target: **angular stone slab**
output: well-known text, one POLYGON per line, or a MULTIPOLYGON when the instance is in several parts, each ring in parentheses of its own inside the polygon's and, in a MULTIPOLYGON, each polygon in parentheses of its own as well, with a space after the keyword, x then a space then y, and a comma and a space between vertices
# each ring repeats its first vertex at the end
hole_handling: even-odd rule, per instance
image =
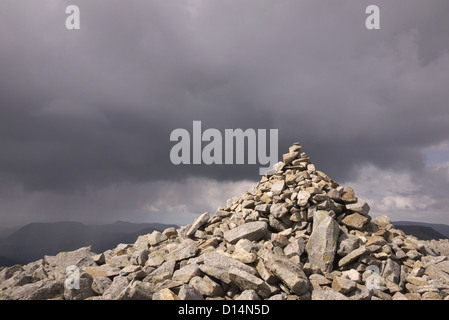
POLYGON ((271 204, 260 204, 255 207, 256 212, 257 211, 263 213, 269 213, 271 208, 271 204))
POLYGON ((300 257, 303 253, 305 249, 305 243, 304 239, 300 238, 297 239, 290 243, 284 248, 284 252, 287 257, 292 257, 296 255, 300 257))
POLYGON ((366 216, 358 213, 354 213, 347 216, 342 220, 342 224, 343 224, 352 229, 361 230, 363 230, 364 226, 370 221, 369 217, 366 216))
POLYGON ((308 292, 310 285, 309 281, 307 277, 303 271, 300 266, 291 261, 287 259, 278 259, 280 260, 273 259, 269 265, 266 266, 286 285, 295 293, 298 295, 302 295, 308 292))
POLYGON ((185 283, 189 283, 190 279, 196 276, 200 276, 201 275, 201 271, 198 265, 194 264, 188 264, 183 267, 177 270, 173 273, 173 277, 172 280, 176 281, 180 281, 185 283))
POLYGON ((91 251, 91 246, 78 249, 74 251, 66 252, 61 252, 54 256, 45 255, 43 260, 47 263, 52 266, 57 266, 61 268, 65 268, 71 265, 75 265, 79 267, 90 266, 96 266, 96 264, 92 258, 96 254, 91 251))
POLYGON ((340 267, 344 266, 354 261, 364 254, 368 252, 368 251, 365 245, 362 246, 346 255, 346 256, 339 260, 338 265, 340 267))
POLYGON ((231 258, 218 253, 211 253, 203 255, 204 265, 210 266, 221 269, 227 270, 231 267, 235 267, 239 269, 249 273, 253 275, 257 275, 257 271, 253 268, 241 262, 231 258))
POLYGON ((195 276, 197 277, 194 277, 190 280, 189 285, 190 285, 200 292, 203 296, 209 296, 211 297, 216 296, 220 296, 224 294, 224 291, 222 287, 217 283, 211 279, 207 276, 202 277, 195 276))
POLYGON ((168 237, 164 235, 160 232, 156 230, 149 234, 148 237, 148 242, 150 246, 154 246, 168 239, 168 237))
POLYGON ((318 211, 314 214, 313 225, 313 230, 306 247, 306 249, 311 266, 320 270, 324 273, 330 272, 332 271, 333 263, 337 247, 337 242, 339 234, 339 224, 325 211, 318 211))
POLYGON ((312 293, 311 300, 351 300, 342 294, 332 289, 328 289, 326 290, 314 290, 312 293))
POLYGON ((259 296, 257 294, 254 290, 246 290, 242 292, 235 300, 260 300, 259 296))
POLYGON ((152 299, 153 300, 181 300, 176 294, 169 289, 168 288, 164 288, 164 289, 158 291, 153 294, 152 299))
POLYGON ((93 277, 114 277, 120 274, 121 269, 119 268, 113 267, 108 264, 103 265, 94 267, 86 267, 82 269, 85 272, 89 274, 93 277))
POLYGON ((261 279, 255 276, 232 266, 229 270, 229 275, 231 283, 239 288, 243 291, 248 290, 255 290, 261 297, 265 298, 269 296, 271 291, 267 283, 261 279))
POLYGON ((286 215, 289 211, 286 204, 284 203, 275 203, 277 204, 273 204, 270 209, 270 214, 271 214, 276 218, 281 218, 286 215))
POLYGON ((357 283, 354 281, 341 277, 334 277, 332 284, 332 289, 333 289, 342 294, 346 294, 352 291, 357 288, 357 283))
POLYGON ((283 181, 278 181, 272 185, 271 191, 273 195, 280 195, 283 191, 285 188, 285 182, 283 181))
POLYGON ((182 300, 204 300, 204 299, 200 292, 192 286, 188 285, 182 285, 180 289, 178 295, 178 297, 182 300))
POLYGON ((434 265, 431 265, 426 269, 425 274, 429 276, 433 279, 437 279, 446 284, 449 284, 449 274, 439 269, 434 265))
POLYGON ((169 254, 167 255, 166 260, 172 260, 178 261, 194 257, 196 254, 198 250, 198 243, 193 242, 191 243, 181 244, 178 248, 169 254))
POLYGON ((200 264, 200 269, 203 273, 216 279, 218 279, 227 284, 231 283, 229 276, 228 269, 221 268, 207 264, 202 264, 201 266, 200 264))
POLYGON ((297 202, 298 206, 303 207, 307 205, 308 203, 309 198, 310 200, 311 195, 310 193, 304 190, 300 190, 297 196, 297 202))
POLYGON ((64 282, 61 280, 43 280, 33 283, 26 284, 22 286, 14 287, 1 293, 1 299, 16 300, 40 300, 55 299, 63 297, 64 287, 64 282))
POLYGON ((208 213, 209 212, 205 212, 196 219, 186 234, 189 237, 193 236, 198 229, 200 228, 209 220, 210 216, 208 213))

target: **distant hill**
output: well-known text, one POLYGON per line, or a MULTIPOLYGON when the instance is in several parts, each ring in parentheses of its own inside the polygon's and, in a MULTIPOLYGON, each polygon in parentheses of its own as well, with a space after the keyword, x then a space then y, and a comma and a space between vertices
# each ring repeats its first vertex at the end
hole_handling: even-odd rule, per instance
POLYGON ((20 264, 18 263, 20 262, 12 260, 6 257, 0 256, 0 266, 11 266, 16 264, 20 264))
MULTIPOLYGON (((406 231, 401 228, 407 229, 411 231, 417 232, 421 232, 425 233, 429 237, 432 239, 423 239, 421 240, 442 239, 449 239, 449 225, 420 222, 406 221, 396 221, 392 222, 394 226, 402 230, 407 233, 406 231), (433 229, 433 231, 424 228, 425 227, 433 229), (416 228, 421 226, 422 228, 416 228)), ((408 233, 414 235, 414 234, 410 232, 408 233)), ((421 236, 425 236, 424 234, 421 236)))
POLYGON ((447 238, 443 235, 434 230, 433 228, 424 226, 420 226, 412 225, 408 226, 400 225, 395 225, 396 228, 402 230, 405 234, 410 235, 412 235, 421 240, 445 239, 447 238))
POLYGON ((178 227, 175 225, 168 225, 156 223, 132 223, 120 221, 111 224, 97 225, 88 225, 78 222, 33 223, 24 226, 3 239, 0 239, 0 266, 9 266, 17 263, 24 264, 43 258, 44 255, 54 255, 60 252, 75 250, 84 246, 92 245, 92 250, 96 252, 102 252, 113 248, 120 243, 134 243, 139 235, 149 233, 155 230, 161 231, 169 227, 178 227))
POLYGON ((0 240, 7 237, 8 236, 19 229, 22 226, 4 226, 0 226, 0 240))

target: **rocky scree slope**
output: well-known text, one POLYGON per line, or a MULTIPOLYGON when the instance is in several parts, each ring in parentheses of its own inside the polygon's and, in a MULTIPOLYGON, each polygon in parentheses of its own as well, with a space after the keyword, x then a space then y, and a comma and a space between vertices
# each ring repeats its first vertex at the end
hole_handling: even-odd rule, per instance
POLYGON ((96 255, 89 247, 44 258, 23 266, 18 265, 0 269, 0 299, 55 299, 78 300, 84 299, 221 300, 298 300, 313 299, 394 300, 449 299, 449 259, 428 244, 394 228, 387 216, 380 216, 373 219, 368 215, 370 208, 365 201, 357 197, 353 189, 340 186, 325 174, 315 168, 299 144, 295 143, 277 164, 263 177, 256 187, 237 197, 230 199, 212 215, 203 212, 192 224, 177 229, 171 228, 139 236, 134 244, 120 244, 115 248, 96 255))

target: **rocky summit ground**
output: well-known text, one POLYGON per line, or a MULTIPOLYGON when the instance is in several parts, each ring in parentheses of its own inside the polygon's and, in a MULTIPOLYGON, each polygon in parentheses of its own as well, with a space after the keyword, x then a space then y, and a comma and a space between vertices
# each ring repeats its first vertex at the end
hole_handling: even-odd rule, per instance
POLYGON ((90 247, 43 258, 23 266, 18 265, 0 269, 0 299, 55 299, 78 300, 85 299, 220 300, 308 300, 338 299, 367 300, 449 300, 449 259, 439 251, 437 243, 421 241, 394 228, 387 216, 379 216, 373 219, 369 216, 370 206, 350 188, 344 188, 317 169, 296 142, 283 157, 283 161, 275 165, 256 186, 239 197, 230 199, 212 215, 203 212, 192 224, 177 229, 172 228, 139 236, 134 244, 120 244, 115 248, 99 254, 92 252, 90 247))

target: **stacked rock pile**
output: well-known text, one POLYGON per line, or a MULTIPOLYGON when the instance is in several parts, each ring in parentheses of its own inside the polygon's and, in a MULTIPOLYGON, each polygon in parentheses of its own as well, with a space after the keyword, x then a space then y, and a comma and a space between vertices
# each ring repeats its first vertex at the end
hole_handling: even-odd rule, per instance
POLYGON ((0 270, 0 299, 141 299, 164 300, 234 300, 295 300, 314 299, 392 300, 449 299, 449 260, 432 246, 394 228, 387 216, 379 216, 373 219, 369 215, 370 206, 351 189, 341 186, 316 168, 296 142, 283 157, 283 161, 275 165, 254 188, 237 197, 230 199, 212 215, 203 212, 192 224, 177 229, 172 228, 140 236, 134 244, 120 244, 115 248, 99 254, 93 253, 89 247, 44 258, 29 265, 8 267, 0 270))

